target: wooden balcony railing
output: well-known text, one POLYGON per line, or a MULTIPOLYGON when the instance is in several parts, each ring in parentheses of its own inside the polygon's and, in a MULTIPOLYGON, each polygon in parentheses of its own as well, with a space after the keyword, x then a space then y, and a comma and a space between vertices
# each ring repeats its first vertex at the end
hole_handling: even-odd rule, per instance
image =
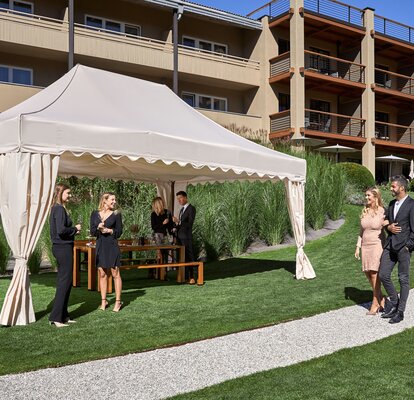
POLYGON ((400 125, 376 121, 375 124, 375 135, 376 139, 386 140, 392 142, 396 142, 402 144, 410 145, 414 145, 414 127, 400 125))
POLYGON ((412 95, 414 96, 414 78, 396 73, 381 69, 377 68, 375 70, 375 82, 376 86, 386 89, 395 90, 405 94, 412 95))
POLYGON ((283 131, 291 128, 290 110, 286 110, 281 112, 274 114, 270 116, 270 132, 274 132, 283 131))
POLYGON ((305 109, 305 129, 335 134, 357 137, 365 137, 365 119, 344 115, 331 113, 308 109, 305 109))
POLYGON ((287 52, 271 59, 270 62, 270 77, 274 77, 290 71, 290 52, 287 52))
POLYGON ((410 43, 414 43, 414 27, 380 16, 376 15, 375 14, 374 23, 375 32, 390 37, 395 38, 402 41, 410 43))
POLYGON ((343 79, 354 82, 363 83, 365 82, 365 66, 354 62, 330 56, 324 55, 311 51, 305 50, 305 70, 310 71, 329 76, 343 79))
MULTIPOLYGON (((310 130, 322 132, 329 134, 337 134, 356 137, 365 137, 365 119, 339 114, 330 113, 309 109, 305 109, 305 130, 310 130)), ((286 110, 270 116, 270 132, 277 132, 287 130, 291 128, 290 110, 286 110)))

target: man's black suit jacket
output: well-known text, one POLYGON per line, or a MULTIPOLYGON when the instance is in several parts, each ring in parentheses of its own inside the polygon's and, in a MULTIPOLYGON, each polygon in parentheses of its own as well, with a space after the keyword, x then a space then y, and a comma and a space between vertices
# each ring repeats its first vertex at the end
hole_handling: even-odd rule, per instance
POLYGON ((395 199, 391 201, 388 209, 386 213, 386 218, 390 224, 394 223, 398 223, 397 226, 401 227, 401 232, 397 234, 394 234, 388 231, 388 236, 384 247, 397 252, 405 246, 412 252, 414 249, 414 200, 408 196, 400 207, 395 218, 394 217, 394 209, 396 201, 395 199))
POLYGON ((195 218, 196 214, 196 210, 195 207, 190 204, 189 203, 185 210, 181 216, 181 223, 177 225, 177 235, 178 239, 183 240, 192 240, 193 234, 192 236, 192 231, 195 218))

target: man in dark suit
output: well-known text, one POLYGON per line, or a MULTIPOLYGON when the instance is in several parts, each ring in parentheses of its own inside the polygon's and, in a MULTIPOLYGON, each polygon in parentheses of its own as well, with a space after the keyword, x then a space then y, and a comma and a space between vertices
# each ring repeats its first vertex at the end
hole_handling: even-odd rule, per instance
POLYGON ((387 229, 389 234, 386 241, 380 263, 379 276, 389 296, 389 302, 387 302, 382 318, 390 318, 390 323, 400 323, 404 318, 404 313, 410 289, 409 280, 409 273, 411 253, 414 248, 414 200, 407 195, 407 180, 402 176, 396 176, 392 178, 391 187, 392 196, 396 198, 391 201, 385 217, 389 222, 387 229), (393 269, 398 261, 398 274, 400 286, 400 295, 399 297, 391 279, 391 274, 393 269))
MULTIPOLYGON (((183 191, 180 191, 176 193, 177 200, 181 207, 178 218, 173 216, 173 218, 177 232, 177 244, 185 246, 185 261, 190 262, 194 261, 193 246, 193 234, 192 230, 196 214, 196 208, 189 203, 188 204, 187 193, 183 191)), ((186 268, 186 278, 190 280, 190 284, 195 284, 193 267, 188 267, 190 268, 186 268)))

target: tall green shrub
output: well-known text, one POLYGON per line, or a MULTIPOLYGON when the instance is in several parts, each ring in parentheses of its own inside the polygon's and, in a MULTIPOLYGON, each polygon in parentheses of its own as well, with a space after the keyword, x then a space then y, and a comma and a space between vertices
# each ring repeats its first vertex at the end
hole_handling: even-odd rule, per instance
POLYGON ((287 207, 287 200, 283 182, 271 183, 273 182, 266 182, 255 186, 257 191, 260 195, 257 199, 257 227, 260 238, 270 245, 275 245, 281 243, 289 229, 290 225, 287 207))
POLYGON ((233 256, 237 256, 244 252, 247 248, 252 238, 252 234, 254 230, 254 213, 253 206, 254 206, 252 186, 247 182, 235 182, 233 183, 224 183, 223 200, 224 209, 223 210, 225 232, 224 237, 226 246, 229 252, 233 256))
POLYGON ((41 241, 38 241, 38 242, 35 247, 35 248, 29 258, 27 263, 31 274, 38 274, 40 270, 40 266, 42 261, 42 254, 43 254, 41 241))

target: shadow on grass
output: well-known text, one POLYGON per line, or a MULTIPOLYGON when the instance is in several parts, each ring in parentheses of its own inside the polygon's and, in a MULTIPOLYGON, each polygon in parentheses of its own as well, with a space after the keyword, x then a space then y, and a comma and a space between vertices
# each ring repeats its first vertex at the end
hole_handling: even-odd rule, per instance
POLYGON ((259 259, 237 258, 232 258, 226 260, 209 263, 205 266, 205 281, 229 278, 230 277, 243 276, 251 274, 283 269, 293 275, 296 273, 296 261, 287 261, 267 260, 259 259))
POLYGON ((372 291, 370 290, 363 290, 353 287, 345 287, 344 290, 345 299, 347 299, 352 300, 355 304, 360 305, 361 305, 365 308, 369 308, 368 307, 367 303, 371 302, 372 298, 372 291))

